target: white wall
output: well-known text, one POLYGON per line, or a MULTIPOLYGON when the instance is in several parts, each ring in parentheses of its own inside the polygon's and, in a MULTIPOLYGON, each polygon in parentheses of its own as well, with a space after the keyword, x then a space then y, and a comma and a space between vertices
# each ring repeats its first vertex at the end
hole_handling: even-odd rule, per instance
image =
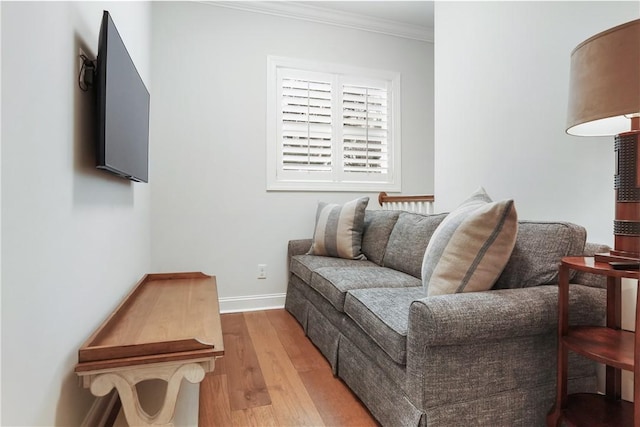
POLYGON ((149 185, 130 183, 95 169, 91 95, 79 91, 77 83, 77 57, 80 46, 95 55, 102 10, 109 9, 144 80, 150 85, 150 50, 151 12, 149 3, 47 2, 2 2, 2 43, 2 341, 2 425, 79 425, 93 399, 90 392, 79 387, 73 370, 81 344, 115 307, 127 292, 150 267, 149 185))
MULTIPOLYGON (((2 142, 1 131, 0 132, 0 308, 2 303, 2 243, 2 229, 1 225, 2 221, 2 178, 1 170, 2 160, 2 142)), ((2 364, 1 339, 2 321, 2 317, 0 313, 0 384, 2 383, 2 370, 1 368, 2 364)), ((0 386, 0 425, 2 418, 2 387, 0 386)), ((2 56, 0 53, 0 81, 2 81, 2 56)), ((1 130, 2 103, 0 102, 0 128, 1 130)), ((0 1, 0 24, 2 20, 2 4, 0 1)), ((0 83, 0 99, 2 99, 1 92, 2 94, 2 84, 0 83)), ((2 44, 2 35, 0 30, 0 47, 2 44)))
MULTIPOLYGON (((429 43, 310 22, 289 19, 203 4, 180 2, 153 3, 153 47, 152 62, 154 89, 152 100, 152 264, 155 271, 195 270, 217 275, 222 307, 247 308, 283 302, 282 298, 237 301, 234 306, 227 299, 265 295, 282 295, 286 289, 286 248, 288 239, 311 237, 317 201, 343 202, 359 196, 352 193, 267 192, 265 157, 266 135, 266 55, 274 55, 399 71, 402 75, 402 140, 403 194, 421 194, 433 192, 433 45, 429 43), (257 264, 268 264, 268 279, 257 280, 257 264)), ((370 207, 377 207, 377 193, 370 193, 370 207)))
POLYGON ((614 171, 613 138, 581 138, 565 135, 565 127, 570 53, 576 45, 596 33, 640 16, 640 5, 636 2, 435 2, 435 191, 438 210, 451 210, 479 185, 483 185, 494 199, 514 198, 521 219, 568 220, 586 226, 589 240, 613 244, 612 227, 614 213, 613 175, 614 171))

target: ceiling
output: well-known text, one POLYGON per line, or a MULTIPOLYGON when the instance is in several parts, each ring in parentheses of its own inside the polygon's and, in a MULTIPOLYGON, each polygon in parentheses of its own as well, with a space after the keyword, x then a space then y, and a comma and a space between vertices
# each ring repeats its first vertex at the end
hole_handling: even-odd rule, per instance
POLYGON ((210 5, 291 18, 365 30, 430 42, 433 42, 434 24, 434 2, 417 0, 413 1, 392 0, 338 1, 304 1, 265 1, 245 0, 241 1, 229 0, 200 0, 210 5))
POLYGON ((434 1, 305 1, 296 3, 315 7, 364 16, 396 22, 400 24, 406 24, 433 29, 434 25, 434 1))

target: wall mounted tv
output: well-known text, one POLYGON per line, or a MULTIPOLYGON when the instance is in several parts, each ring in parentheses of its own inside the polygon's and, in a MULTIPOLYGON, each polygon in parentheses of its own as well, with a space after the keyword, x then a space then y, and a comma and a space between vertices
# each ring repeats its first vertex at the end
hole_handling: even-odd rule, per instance
POLYGON ((97 168, 105 170, 127 179, 138 182, 148 182, 149 138, 149 109, 150 95, 133 62, 108 11, 104 11, 99 37, 96 72, 98 127, 97 168))

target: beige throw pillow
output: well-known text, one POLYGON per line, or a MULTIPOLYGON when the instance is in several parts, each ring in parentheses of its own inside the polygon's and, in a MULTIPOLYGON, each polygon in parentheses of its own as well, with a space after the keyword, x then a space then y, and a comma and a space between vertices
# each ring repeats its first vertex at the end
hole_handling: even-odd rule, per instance
POLYGON ((320 202, 318 206, 313 241, 309 254, 352 259, 367 259, 361 251, 365 212, 369 199, 367 196, 346 203, 342 205, 320 202))
POLYGON ((465 292, 490 290, 508 262, 516 241, 518 223, 516 210, 512 199, 493 203, 482 187, 468 199, 446 217, 436 229, 429 242, 424 255, 422 269, 422 281, 428 295, 438 295, 465 292))

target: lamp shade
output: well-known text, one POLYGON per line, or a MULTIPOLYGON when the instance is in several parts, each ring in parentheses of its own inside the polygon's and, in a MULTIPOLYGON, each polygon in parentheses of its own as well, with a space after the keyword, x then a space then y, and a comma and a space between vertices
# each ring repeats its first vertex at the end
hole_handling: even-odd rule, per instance
POLYGON ((571 63, 569 97, 566 133, 580 136, 595 136, 614 135, 631 130, 631 120, 624 115, 640 114, 640 18, 602 32, 588 39, 576 47, 571 55, 571 63))

